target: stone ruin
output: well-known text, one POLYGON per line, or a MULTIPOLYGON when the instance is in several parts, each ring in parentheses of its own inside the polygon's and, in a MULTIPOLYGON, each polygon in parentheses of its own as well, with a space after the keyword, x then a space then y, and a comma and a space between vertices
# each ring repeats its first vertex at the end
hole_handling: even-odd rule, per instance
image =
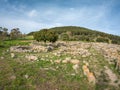
POLYGON ((14 46, 10 47, 10 52, 20 52, 18 53, 23 52, 39 52, 37 53, 42 52, 48 52, 53 50, 55 48, 52 46, 48 46, 38 45, 32 44, 28 46, 14 46))
MULTIPOLYGON (((110 64, 115 64, 116 68, 116 69, 120 71, 120 45, 111 44, 103 43, 91 43, 75 42, 68 43, 62 42, 56 42, 55 44, 47 43, 45 44, 47 45, 45 45, 38 43, 33 43, 28 46, 14 46, 10 47, 10 52, 36 52, 48 52, 52 51, 56 48, 57 48, 59 49, 54 51, 56 52, 52 52, 55 56, 59 56, 59 57, 63 54, 70 54, 74 56, 79 55, 82 57, 87 57, 92 55, 92 53, 90 53, 89 49, 91 48, 95 48, 93 49, 97 50, 103 54, 103 56, 107 59, 110 64)), ((66 62, 68 61, 64 61, 62 62, 66 62)))
POLYGON ((31 52, 31 47, 29 46, 14 46, 10 47, 10 52, 31 52))
POLYGON ((110 64, 114 64, 117 70, 120 72, 120 45, 111 44, 103 43, 93 43, 93 46, 92 47, 94 48, 103 54, 103 55, 110 64))
POLYGON ((59 46, 58 50, 59 49, 58 51, 54 53, 54 55, 59 56, 61 56, 61 54, 70 54, 74 56, 79 55, 81 55, 83 57, 87 57, 91 55, 91 54, 88 50, 89 47, 90 49, 91 45, 92 44, 86 43, 73 42, 69 43, 63 43, 63 45, 59 46))

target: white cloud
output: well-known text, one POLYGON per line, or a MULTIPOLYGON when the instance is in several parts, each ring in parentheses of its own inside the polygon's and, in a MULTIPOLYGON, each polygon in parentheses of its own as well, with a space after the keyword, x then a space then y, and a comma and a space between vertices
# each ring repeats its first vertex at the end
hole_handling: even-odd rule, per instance
POLYGON ((35 10, 30 10, 32 11, 28 12, 28 16, 30 17, 34 17, 37 16, 37 11, 35 10))
MULTIPOLYGON (((65 26, 67 25, 82 26, 90 28, 99 28, 98 24, 101 24, 102 18, 106 17, 105 16, 105 10, 104 10, 101 8, 100 7, 98 12, 98 9, 88 8, 80 8, 82 9, 77 8, 73 10, 72 10, 68 8, 69 9, 64 9, 64 10, 59 8, 50 10, 48 8, 45 12, 44 10, 38 13, 37 10, 34 9, 32 10, 28 13, 26 14, 30 17, 35 17, 30 19, 28 17, 24 17, 21 19, 17 17, 16 19, 8 17, 9 18, 4 17, 3 16, 0 20, 4 22, 0 23, 0 26, 4 26, 10 28, 18 27, 24 32, 29 32, 34 30, 38 30, 42 28, 48 28, 56 26, 63 26, 61 25, 65 26), (41 14, 42 12, 42 16, 41 14)), ((24 11, 25 13, 28 11, 24 11)))
POLYGON ((38 30, 42 28, 48 28, 56 26, 65 26, 69 25, 76 26, 80 26, 103 31, 110 32, 109 28, 110 29, 111 28, 110 23, 109 25, 110 20, 108 20, 107 15, 109 14, 110 6, 111 5, 107 5, 84 7, 75 7, 77 8, 73 7, 69 8, 51 7, 42 7, 42 10, 41 8, 33 9, 28 12, 27 6, 26 6, 22 5, 24 6, 19 6, 19 8, 15 8, 16 10, 14 12, 16 15, 9 15, 7 19, 6 17, 8 16, 0 16, 1 18, 0 20, 4 22, 0 22, 0 26, 5 26, 9 28, 19 27, 24 32, 29 32, 34 30, 38 30), (17 18, 10 18, 14 16, 17 18), (20 17, 19 17, 20 14, 22 16, 20 17), (38 11, 37 9, 39 9, 39 13, 38 11), (18 14, 18 17, 15 16, 17 16, 18 14), (21 18, 23 19, 20 19, 21 18))
POLYGON ((0 20, 4 21, 1 23, 0 22, 0 26, 5 27, 9 29, 9 31, 14 28, 20 28, 20 30, 24 33, 28 33, 32 31, 36 31, 43 28, 50 28, 56 26, 60 26, 63 24, 59 23, 50 23, 52 24, 40 23, 35 21, 23 19, 19 19, 7 18, 1 18, 0 20))
POLYGON ((23 33, 24 31, 24 33, 29 32, 40 28, 45 25, 43 25, 43 24, 35 22, 36 21, 24 20, 26 19, 22 20, 20 19, 6 18, 8 19, 4 18, 0 19, 4 22, 0 23, 0 26, 6 27, 10 29, 17 27, 21 29, 23 33))
MULTIPOLYGON (((106 11, 103 9, 99 7, 95 7, 97 8, 79 8, 81 9, 77 8, 73 8, 75 9, 71 11, 70 9, 63 9, 65 10, 61 9, 58 9, 53 11, 50 16, 48 15, 44 15, 46 16, 45 18, 47 18, 51 20, 51 22, 59 22, 64 24, 62 25, 66 24, 70 25, 69 24, 77 25, 75 24, 80 25, 86 25, 90 24, 88 25, 99 24, 97 23, 101 22, 102 19, 106 17, 106 11), (99 8, 99 12, 98 10, 99 8)), ((44 18, 44 17, 42 18, 43 20, 44 18)))

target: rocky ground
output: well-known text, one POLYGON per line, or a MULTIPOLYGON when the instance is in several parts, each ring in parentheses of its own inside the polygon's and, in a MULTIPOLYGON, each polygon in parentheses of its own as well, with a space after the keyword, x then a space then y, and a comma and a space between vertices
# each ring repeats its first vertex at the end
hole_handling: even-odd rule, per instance
MULTIPOLYGON (((23 77, 28 80, 27 85, 32 88, 38 90, 48 90, 119 90, 120 88, 120 78, 119 74, 120 70, 120 45, 111 44, 103 43, 98 43, 72 42, 59 42, 53 44, 49 43, 45 44, 41 42, 33 42, 28 46, 13 46, 5 52, 8 57, 2 56, 1 55, 1 60, 7 59, 12 60, 17 63, 21 66, 26 65, 31 65, 32 63, 32 67, 37 69, 37 72, 36 69, 35 69, 32 74, 28 72, 30 71, 29 70, 23 73, 22 76, 23 77), (43 86, 42 87, 39 81, 36 81, 36 82, 32 79, 33 77, 34 76, 34 78, 46 78, 42 80, 42 84, 43 86), (37 73, 37 75, 35 77, 33 73, 37 73), (34 81, 34 85, 32 82, 29 81, 34 81), (50 76, 52 78, 49 78, 49 74, 50 76), (40 72, 43 74, 39 74, 40 72), (44 72, 45 75, 43 75, 44 72), (49 87, 44 87, 47 86, 49 87)), ((17 73, 14 72, 10 75, 8 75, 10 80, 11 79, 16 82, 17 76, 18 78, 17 73)), ((15 69, 18 70, 20 73, 19 69, 15 69)), ((30 67, 27 69, 31 69, 30 67)), ((14 71, 13 67, 12 70, 14 71)), ((3 88, 2 86, 1 89, 3 88)))

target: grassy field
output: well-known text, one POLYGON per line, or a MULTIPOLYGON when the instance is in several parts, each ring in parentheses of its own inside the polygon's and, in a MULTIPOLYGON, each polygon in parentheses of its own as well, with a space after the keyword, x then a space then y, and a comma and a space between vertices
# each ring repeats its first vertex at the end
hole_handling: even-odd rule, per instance
POLYGON ((29 35, 24 38, 28 40, 33 40, 34 39, 32 35, 29 35))
POLYGON ((9 48, 10 46, 21 45, 28 45, 32 42, 31 41, 17 40, 13 40, 11 41, 5 41, 4 43, 4 47, 0 47, 0 90, 104 90, 107 88, 110 90, 119 90, 119 88, 112 86, 108 84, 109 80, 102 72, 101 76, 97 76, 97 72, 103 71, 104 70, 104 66, 112 67, 111 64, 110 66, 106 60, 105 61, 103 55, 94 49, 93 48, 89 48, 89 50, 91 53, 95 53, 95 55, 93 54, 90 56, 86 57, 82 57, 79 55, 75 57, 80 60, 80 66, 78 74, 77 72, 76 74, 72 67, 73 65, 70 63, 66 64, 60 63, 61 64, 51 63, 50 60, 55 60, 62 59, 62 60, 68 57, 74 58, 74 56, 72 56, 69 54, 63 54, 59 57, 60 56, 54 56, 52 52, 36 53, 15 53, 15 57, 13 58, 11 58, 11 51, 10 53, 9 48), (94 72, 97 77, 101 82, 100 83, 96 83, 96 85, 92 85, 88 82, 87 78, 83 73, 82 69, 83 63, 83 61, 85 61, 89 62, 89 65, 90 71, 94 72), (27 55, 34 55, 38 56, 38 60, 37 60, 33 62, 29 61, 24 57, 27 55), (102 81, 104 82, 105 80, 105 83, 101 83, 102 81))

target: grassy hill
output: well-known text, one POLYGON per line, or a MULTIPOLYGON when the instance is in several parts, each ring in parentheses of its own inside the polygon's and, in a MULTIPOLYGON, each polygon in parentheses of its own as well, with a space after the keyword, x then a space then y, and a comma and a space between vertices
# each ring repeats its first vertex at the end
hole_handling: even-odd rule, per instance
MULTIPOLYGON (((48 29, 49 30, 51 30, 55 32, 59 35, 59 40, 68 41, 80 41, 95 42, 103 42, 116 44, 120 44, 120 36, 116 36, 116 35, 109 34, 102 32, 97 31, 82 27, 72 26, 65 26, 61 27, 56 27, 48 29)), ((27 35, 31 34, 30 35, 34 33, 34 32, 30 33, 27 35)))
POLYGON ((51 30, 55 32, 59 37, 59 41, 58 41, 54 43, 46 42, 47 43, 34 41, 32 36, 35 32, 32 32, 27 36, 22 39, 12 40, 6 40, 3 42, 3 46, 0 47, 0 90, 120 90, 120 47, 119 42, 120 37, 118 36, 108 34, 101 32, 95 31, 88 29, 80 27, 68 26, 64 27, 58 27, 48 29, 51 30), (117 43, 118 44, 97 43, 99 42, 117 43), (63 41, 60 40, 65 40, 63 41))
POLYGON ((113 35, 102 32, 97 31, 82 27, 70 26, 66 26, 62 27, 58 27, 52 28, 49 30, 54 30, 57 34, 61 36, 60 40, 61 39, 65 40, 64 39, 65 34, 68 35, 68 39, 67 40, 73 41, 77 41, 81 40, 82 41, 97 42, 105 42, 109 43, 120 44, 120 36, 113 35))

